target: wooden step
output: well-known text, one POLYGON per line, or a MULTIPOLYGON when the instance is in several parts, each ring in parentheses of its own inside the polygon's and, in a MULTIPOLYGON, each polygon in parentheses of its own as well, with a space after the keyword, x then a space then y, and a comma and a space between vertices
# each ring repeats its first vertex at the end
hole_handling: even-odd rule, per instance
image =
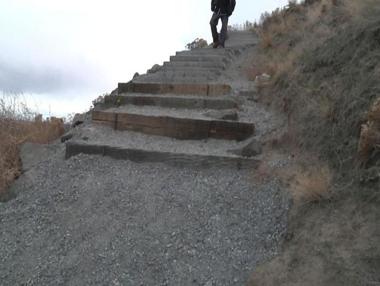
POLYGON ((151 151, 137 149, 133 149, 114 146, 109 146, 95 145, 73 142, 68 142, 66 146, 66 151, 65 158, 68 159, 79 154, 98 155, 107 156, 115 159, 128 160, 137 163, 163 163, 173 167, 180 168, 205 169, 234 169, 243 170, 256 168, 260 161, 253 159, 249 159, 238 157, 214 156, 194 154, 173 153, 169 152, 151 151))
POLYGON ((250 123, 235 122, 229 121, 180 118, 165 116, 150 116, 138 114, 110 112, 102 111, 94 111, 92 114, 92 122, 113 128, 122 131, 133 131, 148 134, 175 138, 182 140, 200 140, 210 138, 230 140, 242 141, 253 135, 254 131, 254 124, 250 123))
POLYGON ((126 105, 145 106, 155 106, 173 108, 200 109, 216 109, 216 110, 237 108, 237 103, 233 100, 213 98, 186 97, 170 96, 155 96, 133 95, 125 95, 113 96, 112 95, 104 97, 106 108, 109 108, 126 105))
MULTIPOLYGON (((133 83, 132 88, 133 93, 158 94, 167 94, 190 95, 217 96, 229 95, 231 91, 231 87, 229 85, 221 84, 193 84, 171 83, 133 83)), ((118 94, 126 93, 131 91, 131 83, 118 83, 118 94)))

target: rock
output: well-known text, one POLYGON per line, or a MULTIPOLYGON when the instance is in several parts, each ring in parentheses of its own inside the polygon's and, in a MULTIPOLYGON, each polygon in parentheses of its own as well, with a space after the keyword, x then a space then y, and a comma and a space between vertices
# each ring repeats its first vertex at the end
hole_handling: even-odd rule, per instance
POLYGON ((261 143, 254 138, 251 137, 240 144, 242 145, 238 147, 227 151, 227 152, 232 153, 239 156, 247 157, 251 157, 256 156, 262 154, 262 148, 261 143))
POLYGON ((19 155, 21 160, 23 171, 26 172, 28 171, 36 165, 41 162, 45 160, 53 154, 54 152, 49 148, 45 145, 42 145, 28 142, 22 145, 19 155))
POLYGON ((61 143, 63 143, 73 138, 73 134, 66 134, 68 135, 63 135, 61 138, 61 143))
POLYGON ((80 113, 76 114, 75 115, 72 122, 72 127, 74 128, 79 125, 83 123, 88 120, 86 114, 87 113, 78 114, 80 113))
POLYGON ((271 79, 270 75, 264 73, 260 76, 256 76, 255 81, 256 86, 258 86, 267 85, 270 81, 270 77, 271 79))
POLYGON ((94 100, 92 101, 94 102, 92 102, 95 107, 100 104, 104 104, 104 96, 100 96, 94 100))
POLYGON ((251 101, 258 102, 259 100, 259 95, 256 91, 250 90, 248 91, 240 91, 238 92, 238 96, 241 96, 246 98, 251 101))
POLYGON ((146 72, 148 73, 156 73, 158 70, 160 66, 158 64, 154 64, 156 65, 152 65, 154 66, 146 72))
POLYGON ((238 119, 238 115, 236 110, 234 109, 231 109, 227 110, 213 110, 205 113, 205 117, 206 116, 217 119, 224 120, 237 121, 238 119))

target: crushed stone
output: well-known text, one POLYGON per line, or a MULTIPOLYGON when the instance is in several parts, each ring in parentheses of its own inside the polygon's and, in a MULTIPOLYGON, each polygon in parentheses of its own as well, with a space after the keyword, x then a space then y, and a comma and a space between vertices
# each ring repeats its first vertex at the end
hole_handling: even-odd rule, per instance
POLYGON ((243 285, 254 268, 263 263, 276 251, 275 246, 285 235, 287 214, 289 210, 287 197, 274 181, 264 186, 257 186, 250 180, 251 172, 227 171, 201 171, 171 168, 160 164, 137 164, 99 156, 80 155, 64 161, 62 150, 35 168, 34 183, 29 183, 14 200, 0 206, 0 285, 212 285, 243 285))

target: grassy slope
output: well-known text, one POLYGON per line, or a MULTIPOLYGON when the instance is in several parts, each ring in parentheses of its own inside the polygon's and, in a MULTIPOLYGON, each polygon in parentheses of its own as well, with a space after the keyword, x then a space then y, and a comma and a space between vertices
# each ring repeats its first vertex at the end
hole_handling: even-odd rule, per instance
POLYGON ((289 232, 278 257, 254 273, 247 285, 380 285, 380 184, 380 162, 379 157, 380 135, 380 109, 374 104, 380 97, 380 2, 369 0, 341 0, 335 1, 323 0, 311 5, 291 4, 289 8, 263 17, 260 30, 261 44, 257 49, 259 60, 246 68, 253 77, 266 72, 272 76, 271 85, 260 88, 259 96, 262 102, 287 114, 289 129, 286 136, 276 141, 291 141, 291 148, 286 151, 296 154, 302 172, 309 175, 291 185, 296 203, 290 218, 289 232), (321 166, 320 170, 330 169, 328 176, 325 172, 316 173, 315 166, 321 166), (321 181, 329 183, 329 193, 320 190, 327 186, 321 181), (308 199, 320 202, 316 204, 305 203, 308 199))

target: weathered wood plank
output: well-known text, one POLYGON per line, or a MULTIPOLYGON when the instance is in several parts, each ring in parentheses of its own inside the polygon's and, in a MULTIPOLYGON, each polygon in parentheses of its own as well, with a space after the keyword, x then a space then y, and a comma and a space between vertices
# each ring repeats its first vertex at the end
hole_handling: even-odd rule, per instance
MULTIPOLYGON (((229 95, 231 88, 229 85, 219 84, 195 84, 173 83, 133 83, 132 88, 133 93, 158 94, 170 94, 187 95, 220 96, 229 95)), ((118 94, 121 94, 125 92, 129 92, 131 89, 131 83, 118 83, 118 94)))
POLYGON ((145 106, 156 106, 172 108, 200 109, 214 109, 218 110, 225 109, 232 109, 237 107, 237 103, 235 101, 226 99, 208 99, 196 98, 176 97, 144 96, 127 96, 129 95, 117 96, 112 95, 108 96, 105 96, 105 104, 106 108, 110 108, 118 106, 128 105, 145 106))
POLYGON ((203 95, 207 95, 208 85, 206 84, 182 84, 152 83, 133 83, 133 92, 136 93, 162 94, 184 94, 203 95))
POLYGON ((117 122, 113 121, 106 121, 96 120, 92 120, 93 123, 105 126, 110 127, 114 129, 115 129, 118 127, 114 124, 117 122))
POLYGON ((231 87, 229 85, 221 84, 210 84, 209 87, 208 95, 211 96, 229 95, 231 91, 231 87))
POLYGON ((238 157, 214 156, 207 155, 175 153, 168 152, 152 151, 138 149, 134 149, 111 146, 92 145, 74 142, 69 142, 66 146, 66 151, 65 158, 68 159, 79 154, 86 154, 108 156, 115 159, 124 160, 128 160, 137 163, 162 163, 174 167, 181 168, 204 169, 228 169, 247 170, 256 168, 260 161, 253 159, 249 159, 238 157))
POLYGON ((117 113, 106 112, 98 111, 93 111, 92 116, 92 120, 101 121, 111 122, 115 122, 116 120, 117 113))
POLYGON ((118 94, 120 94, 128 92, 133 92, 133 83, 134 82, 130 81, 126 83, 118 83, 118 94))
POLYGON ((164 116, 149 116, 137 114, 121 113, 115 113, 99 111, 94 111, 92 115, 92 119, 94 123, 99 123, 99 121, 107 122, 107 126, 115 126, 117 130, 127 131, 133 131, 148 134, 175 138, 182 140, 199 140, 209 138, 243 141, 254 134, 254 124, 250 123, 234 122, 229 121, 211 120, 195 119, 179 118, 164 116))

